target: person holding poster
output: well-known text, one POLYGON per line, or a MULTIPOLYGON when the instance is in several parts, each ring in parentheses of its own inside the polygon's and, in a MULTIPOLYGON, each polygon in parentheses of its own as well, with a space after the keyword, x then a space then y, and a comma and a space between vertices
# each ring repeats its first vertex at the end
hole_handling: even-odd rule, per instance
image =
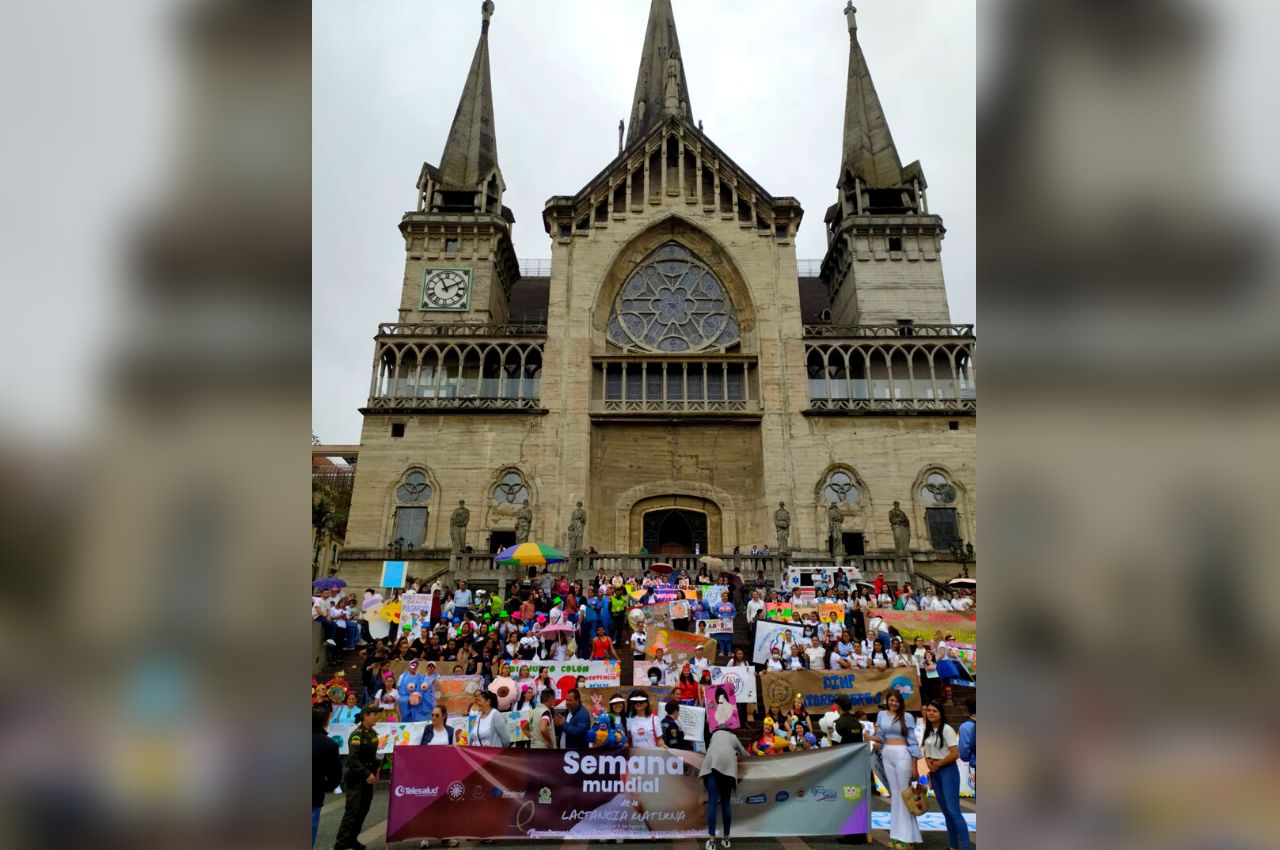
POLYGON ((731 799, 736 789, 739 757, 748 755, 734 732, 726 728, 715 730, 711 735, 700 772, 708 797, 707 807, 708 837, 704 850, 716 850, 716 815, 718 807, 723 826, 721 846, 725 850, 731 847, 730 835, 731 829, 731 799))

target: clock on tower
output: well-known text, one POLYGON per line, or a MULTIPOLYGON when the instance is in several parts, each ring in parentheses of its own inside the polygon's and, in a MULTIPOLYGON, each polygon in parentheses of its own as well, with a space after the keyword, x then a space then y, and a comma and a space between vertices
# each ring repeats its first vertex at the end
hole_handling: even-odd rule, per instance
POLYGON ((471 282, 471 268, 459 269, 427 269, 424 275, 421 303, 421 309, 425 311, 466 311, 469 305, 471 282))

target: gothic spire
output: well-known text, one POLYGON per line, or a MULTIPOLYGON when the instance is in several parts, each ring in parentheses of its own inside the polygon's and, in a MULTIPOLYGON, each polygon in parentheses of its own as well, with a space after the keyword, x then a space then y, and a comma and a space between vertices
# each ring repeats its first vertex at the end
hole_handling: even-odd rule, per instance
POLYGON ((845 8, 850 38, 850 52, 845 112, 843 151, 841 169, 842 181, 846 172, 853 173, 871 188, 887 188, 903 184, 902 165, 857 36, 856 9, 850 1, 845 8))
POLYGON ((692 121, 690 101, 683 63, 680 57, 678 38, 670 0, 652 0, 640 62, 636 87, 626 139, 628 146, 666 115, 681 115, 692 121))
POLYGON ((440 168, 442 183, 448 187, 473 188, 482 183, 497 166, 496 136, 490 74, 488 39, 490 20, 494 7, 492 0, 482 2, 482 26, 479 40, 441 160, 440 168))

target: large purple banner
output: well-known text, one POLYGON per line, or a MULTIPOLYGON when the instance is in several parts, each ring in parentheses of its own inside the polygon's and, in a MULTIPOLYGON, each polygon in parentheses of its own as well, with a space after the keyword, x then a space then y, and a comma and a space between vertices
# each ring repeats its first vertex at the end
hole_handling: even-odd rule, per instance
MULTIPOLYGON (((635 749, 578 751, 406 746, 395 749, 388 820, 388 842, 420 838, 521 838, 576 839, 700 837, 706 832, 706 793, 698 776, 703 756, 685 751, 635 749)), ((869 830, 869 757, 865 743, 740 761, 739 782, 733 805, 734 837, 866 834, 869 830)))

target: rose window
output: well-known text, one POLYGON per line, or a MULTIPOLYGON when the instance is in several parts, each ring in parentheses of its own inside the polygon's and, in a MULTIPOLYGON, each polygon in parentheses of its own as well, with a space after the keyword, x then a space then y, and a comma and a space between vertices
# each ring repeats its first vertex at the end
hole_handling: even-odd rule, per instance
POLYGON ((736 311, 723 286, 712 272, 682 245, 672 242, 664 245, 648 257, 624 283, 611 311, 608 327, 609 342, 626 349, 666 353, 695 352, 727 347, 740 341, 736 311))

